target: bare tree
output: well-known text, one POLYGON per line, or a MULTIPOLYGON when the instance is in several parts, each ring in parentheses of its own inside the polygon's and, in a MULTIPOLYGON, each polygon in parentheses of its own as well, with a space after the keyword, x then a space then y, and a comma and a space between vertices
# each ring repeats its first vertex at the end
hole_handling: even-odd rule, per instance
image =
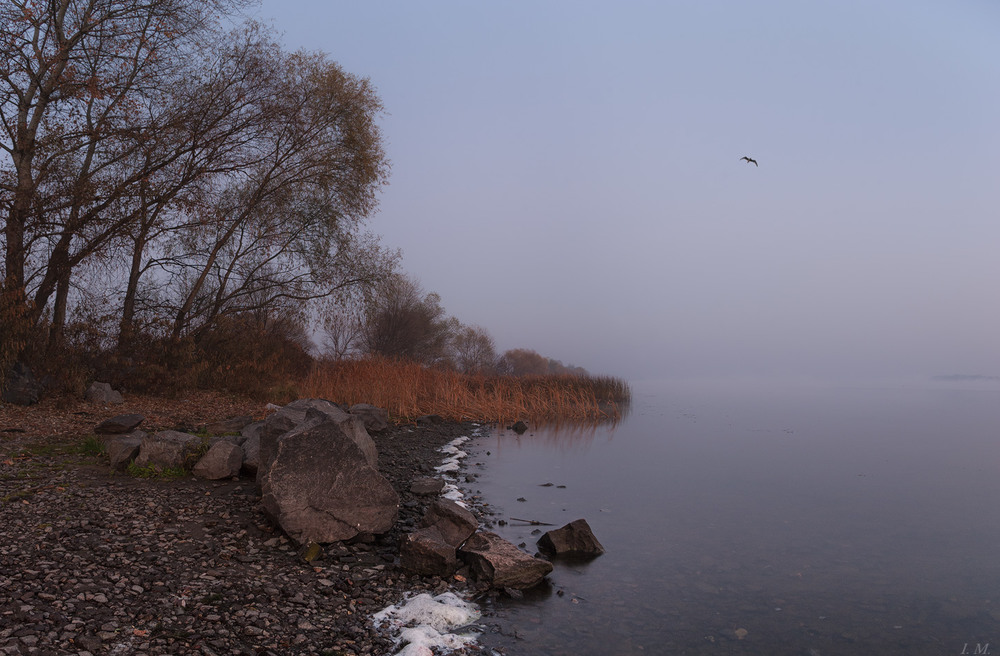
POLYGON ((542 356, 533 350, 527 349, 513 349, 505 352, 503 356, 505 369, 513 376, 536 375, 543 375, 549 373, 549 364, 548 359, 542 356))
POLYGON ((349 75, 321 54, 285 53, 263 28, 253 23, 224 33, 224 16, 245 0, 8 0, 0 6, 0 149, 9 156, 0 163, 0 210, 6 218, 2 240, 8 297, 24 299, 29 322, 36 322, 51 307, 54 337, 65 320, 73 273, 81 266, 108 266, 123 271, 119 341, 123 345, 134 332, 140 314, 147 323, 169 315, 169 334, 176 338, 208 329, 222 317, 273 311, 348 292, 353 287, 374 284, 393 270, 397 255, 383 248, 362 224, 375 207, 377 189, 387 181, 388 166, 376 120, 383 107, 368 80, 349 75))
POLYGON ((446 316, 439 295, 432 293, 425 294, 416 281, 400 274, 395 274, 387 280, 374 300, 367 314, 362 339, 363 348, 366 352, 412 360, 428 365, 444 364, 448 361, 447 353, 452 332, 456 322, 446 316))
POLYGON ((194 50, 214 28, 216 12, 237 6, 239 0, 8 0, 0 6, 0 126, 4 134, 0 146, 9 158, 0 165, 0 210, 5 214, 4 245, 6 286, 30 291, 32 317, 37 319, 54 293, 58 295, 55 311, 57 318, 65 313, 65 300, 73 267, 98 252, 123 231, 128 220, 115 210, 115 205, 143 180, 182 156, 176 151, 142 152, 161 124, 158 108, 163 91, 179 78, 187 52, 194 50))
POLYGON ((183 253, 166 266, 173 277, 174 289, 180 290, 172 331, 175 338, 187 331, 201 329, 222 314, 244 311, 284 300, 302 302, 327 296, 347 287, 368 282, 381 274, 386 253, 358 227, 375 206, 377 189, 386 181, 388 169, 375 119, 382 106, 367 80, 352 77, 321 55, 295 54, 282 58, 259 110, 261 120, 238 169, 208 179, 186 211, 193 229, 181 233, 172 251, 183 253))
POLYGON ((461 372, 471 374, 495 374, 498 370, 498 358, 494 341, 490 335, 484 328, 477 326, 463 326, 456 331, 451 340, 454 366, 461 372))

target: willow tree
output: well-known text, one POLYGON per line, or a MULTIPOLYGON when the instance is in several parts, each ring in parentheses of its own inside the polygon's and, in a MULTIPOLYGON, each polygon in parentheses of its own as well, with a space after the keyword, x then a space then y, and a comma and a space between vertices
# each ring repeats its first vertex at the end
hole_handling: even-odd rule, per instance
POLYGON ((258 117, 251 135, 241 144, 238 167, 204 178, 180 213, 188 217, 191 229, 177 233, 162 268, 172 276, 169 287, 173 309, 172 337, 205 329, 219 316, 323 298, 352 285, 372 282, 386 274, 386 264, 393 259, 363 229, 363 221, 375 208, 377 191, 387 178, 388 168, 376 119, 383 107, 369 81, 350 75, 321 54, 298 53, 279 57, 259 103, 250 110, 258 117))

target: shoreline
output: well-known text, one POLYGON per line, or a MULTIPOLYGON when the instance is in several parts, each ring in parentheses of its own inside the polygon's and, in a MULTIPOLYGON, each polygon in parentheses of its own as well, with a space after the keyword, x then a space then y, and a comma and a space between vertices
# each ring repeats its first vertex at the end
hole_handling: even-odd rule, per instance
MULTIPOLYGON (((297 548, 261 514, 253 480, 206 481, 189 476, 178 480, 146 480, 113 473, 100 458, 46 448, 28 457, 13 458, 10 446, 23 446, 24 440, 0 441, 0 608, 0 649, 7 653, 122 654, 386 654, 395 653, 393 639, 373 626, 372 615, 415 594, 452 592, 467 599, 487 591, 460 569, 460 578, 419 577, 405 572, 397 566, 400 536, 412 529, 433 497, 420 497, 410 492, 410 482, 417 476, 440 475, 435 469, 447 457, 439 449, 457 437, 470 436, 483 424, 449 422, 430 426, 394 426, 372 436, 379 452, 379 468, 400 495, 399 519, 388 533, 353 542, 325 545, 319 557, 307 563, 297 548)), ((468 485, 468 462, 455 473, 461 487, 468 485)), ((488 648, 477 644, 457 653, 490 653, 488 648)))

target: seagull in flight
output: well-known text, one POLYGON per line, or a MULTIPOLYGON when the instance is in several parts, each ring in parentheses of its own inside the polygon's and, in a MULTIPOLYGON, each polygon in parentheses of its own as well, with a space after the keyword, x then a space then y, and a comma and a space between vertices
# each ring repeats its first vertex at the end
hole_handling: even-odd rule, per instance
POLYGON ((753 163, 754 165, 759 167, 759 166, 756 160, 751 158, 747 156, 743 156, 743 157, 739 159, 747 161, 747 163, 753 163))

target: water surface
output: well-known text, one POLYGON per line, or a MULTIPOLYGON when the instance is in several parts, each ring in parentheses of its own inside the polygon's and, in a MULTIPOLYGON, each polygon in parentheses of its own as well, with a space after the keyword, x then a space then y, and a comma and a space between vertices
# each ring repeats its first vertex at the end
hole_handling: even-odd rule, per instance
MULTIPOLYGON (((507 600, 492 610, 506 635, 483 638, 513 654, 871 654, 944 655, 1000 652, 1000 391, 950 384, 831 386, 685 382, 636 384, 632 413, 617 428, 515 434, 500 430, 471 444, 470 469, 480 476, 467 492, 481 495, 503 516, 561 524, 585 517, 608 553, 588 563, 557 563, 550 582, 519 601, 507 600)), ((513 522, 494 530, 533 551, 539 527, 513 522)))

